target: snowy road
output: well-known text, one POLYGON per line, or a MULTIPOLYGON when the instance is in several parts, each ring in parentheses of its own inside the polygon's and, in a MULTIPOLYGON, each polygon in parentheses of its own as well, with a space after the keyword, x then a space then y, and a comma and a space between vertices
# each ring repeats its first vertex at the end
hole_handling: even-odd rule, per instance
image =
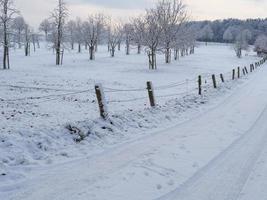
MULTIPOLYGON (((247 182, 250 175, 260 155, 262 154, 263 150, 267 148, 267 127, 266 123, 267 115, 267 106, 251 129, 246 134, 224 151, 204 168, 200 170, 183 185, 176 190, 161 199, 168 200, 196 200, 200 199, 207 200, 212 200, 216 199, 221 200, 234 200, 239 199, 242 189, 247 182)), ((263 196, 259 196, 258 199, 267 199, 267 193, 265 189, 265 193, 262 193, 263 196)), ((260 186, 262 187, 262 184, 259 185, 253 184, 256 188, 260 186)), ((248 199, 255 199, 255 196, 253 196, 248 199)))
POLYGON ((267 136, 267 99, 267 69, 263 68, 257 73, 253 74, 251 79, 236 90, 213 109, 198 117, 169 129, 152 134, 145 137, 94 156, 47 168, 39 168, 31 172, 30 178, 20 183, 2 186, 0 188, 4 199, 11 200, 51 200, 71 200, 76 199, 83 200, 135 200, 164 199, 208 200, 255 199, 255 194, 258 199, 267 199, 267 193, 263 191, 266 186, 266 173, 267 136), (254 191, 258 191, 256 195, 254 191))

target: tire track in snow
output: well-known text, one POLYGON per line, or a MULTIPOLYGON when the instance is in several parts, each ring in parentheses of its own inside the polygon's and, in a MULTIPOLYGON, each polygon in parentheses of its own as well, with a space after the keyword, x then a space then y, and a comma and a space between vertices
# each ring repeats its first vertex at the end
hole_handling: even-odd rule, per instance
POLYGON ((251 129, 238 140, 235 142, 224 151, 207 165, 199 171, 184 184, 179 188, 157 200, 200 200, 237 200, 251 173, 258 159, 267 143, 267 126, 266 122, 267 116, 267 105, 264 110, 251 129))

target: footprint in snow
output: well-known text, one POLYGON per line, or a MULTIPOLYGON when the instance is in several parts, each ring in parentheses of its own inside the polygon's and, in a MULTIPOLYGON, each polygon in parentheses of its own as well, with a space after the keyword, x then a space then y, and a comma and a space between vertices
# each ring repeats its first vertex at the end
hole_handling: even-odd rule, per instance
POLYGON ((162 189, 162 185, 158 184, 156 185, 158 186, 156 186, 158 190, 162 189))

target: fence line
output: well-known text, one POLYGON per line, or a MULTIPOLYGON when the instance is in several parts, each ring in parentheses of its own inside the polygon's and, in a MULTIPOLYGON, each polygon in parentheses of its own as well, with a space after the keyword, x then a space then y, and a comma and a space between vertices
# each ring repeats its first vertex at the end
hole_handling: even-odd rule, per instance
POLYGON ((5 102, 14 102, 28 100, 44 100, 34 103, 42 103, 56 100, 62 97, 86 93, 96 94, 99 107, 100 111, 100 116, 104 119, 108 119, 107 104, 118 103, 124 103, 137 101, 142 100, 149 100, 151 107, 157 106, 156 100, 170 97, 187 95, 192 93, 194 91, 198 92, 198 96, 202 96, 209 88, 213 87, 215 90, 221 84, 225 83, 226 80, 237 80, 251 72, 251 73, 262 65, 266 62, 267 56, 259 61, 251 64, 249 69, 249 71, 247 67, 238 67, 229 72, 218 74, 219 75, 206 73, 198 76, 198 78, 188 79, 182 82, 178 82, 160 86, 154 88, 152 82, 148 80, 146 87, 142 88, 123 89, 104 87, 100 84, 96 85, 94 89, 84 90, 78 91, 80 90, 57 89, 55 88, 29 87, 25 86, 5 85, 0 85, 0 87, 9 87, 23 89, 46 90, 62 92, 67 92, 67 93, 42 96, 32 97, 19 98, 15 99, 0 99, 0 101, 5 102), (105 93, 118 93, 120 92, 147 92, 148 96, 127 99, 121 100, 112 100, 106 101, 105 97, 105 93), (165 91, 169 89, 176 88, 181 88, 183 86, 184 92, 171 93, 163 95, 155 94, 155 91, 165 91), (193 88, 189 89, 189 84, 191 87, 194 83, 193 88))

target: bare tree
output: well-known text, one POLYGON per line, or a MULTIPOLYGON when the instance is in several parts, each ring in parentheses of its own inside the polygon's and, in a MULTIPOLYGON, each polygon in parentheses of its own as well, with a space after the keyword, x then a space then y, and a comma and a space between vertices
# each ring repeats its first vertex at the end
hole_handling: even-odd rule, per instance
POLYGON ((67 24, 66 26, 66 30, 68 35, 68 39, 70 43, 72 51, 73 49, 74 51, 75 36, 76 38, 75 32, 77 28, 76 26, 76 22, 74 20, 70 20, 67 24))
POLYGON ((130 45, 133 39, 133 35, 134 29, 132 24, 125 24, 123 27, 124 36, 125 40, 126 48, 126 55, 129 55, 130 53, 130 45))
POLYGON ((40 48, 40 34, 34 31, 34 29, 32 29, 31 32, 31 41, 34 49, 34 53, 36 50, 36 46, 37 44, 37 48, 40 48))
POLYGON ((62 59, 61 54, 63 50, 64 29, 66 24, 66 19, 68 15, 68 11, 65 4, 64 0, 58 0, 58 3, 57 8, 55 8, 51 16, 52 27, 56 30, 53 31, 54 39, 54 48, 56 52, 56 65, 58 65, 62 64, 62 59))
POLYGON ((120 24, 112 24, 108 30, 110 31, 109 34, 109 40, 108 42, 110 47, 110 51, 111 57, 114 57, 115 56, 115 52, 116 48, 119 44, 121 40, 123 34, 122 27, 120 24))
POLYGON ((132 25, 133 23, 133 28, 132 33, 133 41, 137 46, 137 54, 140 54, 141 53, 142 43, 142 34, 138 31, 143 31, 142 29, 143 25, 142 22, 143 24, 142 20, 139 19, 141 18, 137 18, 133 20, 132 25))
POLYGON ((78 46, 78 53, 81 53, 81 46, 84 41, 85 41, 83 33, 83 23, 81 19, 80 18, 76 18, 75 25, 76 23, 76 29, 74 33, 74 37, 76 42, 77 42, 78 46))
POLYGON ((163 47, 165 55, 165 62, 170 64, 171 60, 171 49, 174 47, 175 43, 175 39, 177 36, 180 26, 186 21, 187 17, 185 6, 182 0, 162 0, 158 3, 156 11, 157 17, 159 20, 159 25, 162 26, 163 31, 162 34, 161 46, 163 47))
POLYGON ((14 35, 15 39, 14 39, 15 41, 18 45, 19 49, 21 49, 22 45, 21 46, 22 38, 22 32, 24 31, 25 25, 25 21, 23 17, 21 16, 17 16, 19 17, 14 18, 12 25, 12 29, 14 30, 14 35))
POLYGON ((96 15, 92 15, 88 17, 87 21, 84 22, 83 27, 83 33, 86 43, 86 44, 89 48, 89 54, 90 60, 94 60, 95 58, 95 53, 97 49, 97 45, 100 39, 101 33, 103 29, 104 25, 104 19, 103 15, 98 14, 96 15))
POLYGON ((48 34, 51 30, 51 21, 50 23, 49 19, 45 19, 40 23, 39 30, 44 32, 46 41, 48 40, 48 34))
POLYGON ((10 69, 9 54, 10 43, 11 27, 14 14, 18 13, 14 6, 13 0, 0 0, 0 23, 2 27, 2 36, 1 41, 3 48, 3 69, 10 69))
POLYGON ((197 33, 198 27, 187 25, 189 24, 185 24, 180 27, 176 37, 175 43, 174 54, 174 59, 176 60, 180 59, 179 58, 180 53, 182 57, 186 55, 193 54, 194 52, 197 35, 197 33))
POLYGON ((156 53, 158 49, 163 30, 162 26, 159 25, 158 20, 158 16, 155 10, 151 9, 146 11, 146 15, 145 16, 138 19, 139 23, 138 22, 138 26, 135 27, 137 32, 142 35, 141 36, 142 40, 142 45, 146 47, 146 51, 148 56, 149 64, 149 69, 153 70, 157 69, 156 54, 156 53))

